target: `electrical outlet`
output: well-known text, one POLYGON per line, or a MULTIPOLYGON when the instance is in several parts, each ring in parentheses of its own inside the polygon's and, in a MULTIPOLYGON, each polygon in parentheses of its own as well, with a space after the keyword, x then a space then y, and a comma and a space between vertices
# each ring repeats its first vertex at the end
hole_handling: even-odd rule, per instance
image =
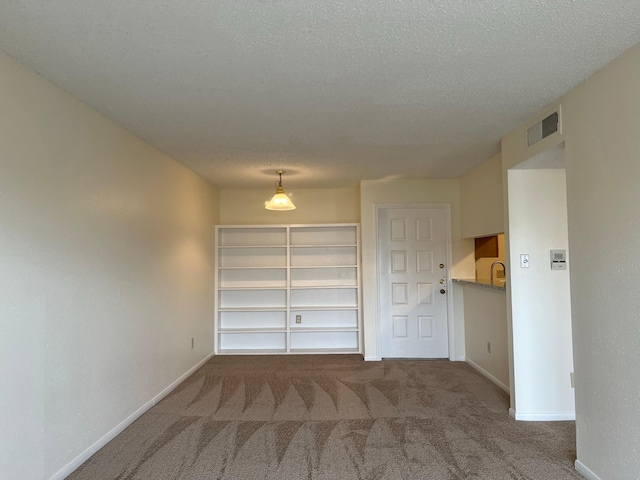
POLYGON ((490 353, 491 353, 491 343, 489 342, 487 342, 487 352, 490 353))
POLYGON ((191 340, 191 348, 193 351, 194 347, 194 337, 192 337, 191 340))
POLYGON ((296 315, 295 318, 295 323, 297 324, 301 324, 302 322, 302 315, 296 315))

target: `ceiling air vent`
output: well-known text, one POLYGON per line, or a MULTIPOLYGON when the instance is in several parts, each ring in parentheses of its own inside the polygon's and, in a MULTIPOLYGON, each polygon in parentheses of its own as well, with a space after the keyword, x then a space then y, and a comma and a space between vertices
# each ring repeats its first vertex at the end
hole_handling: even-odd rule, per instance
POLYGON ((552 134, 557 132, 559 129, 559 117, 558 110, 532 126, 527 131, 527 138, 528 146, 531 146, 536 143, 552 134))

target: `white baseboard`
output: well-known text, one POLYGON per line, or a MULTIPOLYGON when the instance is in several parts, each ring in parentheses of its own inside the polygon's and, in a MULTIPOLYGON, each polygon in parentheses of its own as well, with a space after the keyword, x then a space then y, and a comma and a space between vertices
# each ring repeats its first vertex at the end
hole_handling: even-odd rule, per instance
POLYGON ((516 413, 515 415, 515 410, 512 409, 514 408, 509 408, 509 415, 513 418, 515 419, 516 413))
POLYGON ((364 360, 367 361, 381 361, 382 359, 380 357, 374 356, 364 356, 364 360))
POLYGON ((497 386, 508 394, 510 395, 510 388, 480 366, 471 360, 467 358, 465 360, 466 363, 479 373, 497 386))
POLYGON ((69 463, 51 477, 50 480, 63 480, 99 450, 112 440, 129 426, 143 414, 159 402, 212 357, 213 352, 204 358, 164 389, 130 415, 69 463))
POLYGON ((575 469, 583 476, 588 480, 602 480, 598 476, 587 467, 578 460, 576 460, 575 463, 575 469))
POLYGON ((575 420, 575 413, 570 412, 560 413, 527 413, 513 412, 512 414, 512 409, 510 409, 510 413, 512 417, 519 421, 570 421, 575 420))

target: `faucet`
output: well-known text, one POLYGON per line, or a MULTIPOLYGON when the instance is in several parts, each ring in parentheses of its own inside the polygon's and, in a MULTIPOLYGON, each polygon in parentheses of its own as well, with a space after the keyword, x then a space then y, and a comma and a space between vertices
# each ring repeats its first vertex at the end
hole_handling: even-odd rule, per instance
POLYGON ((494 283, 494 268, 497 264, 501 265, 506 277, 506 268, 504 263, 500 261, 495 261, 491 264, 490 269, 490 284, 493 285, 494 283))

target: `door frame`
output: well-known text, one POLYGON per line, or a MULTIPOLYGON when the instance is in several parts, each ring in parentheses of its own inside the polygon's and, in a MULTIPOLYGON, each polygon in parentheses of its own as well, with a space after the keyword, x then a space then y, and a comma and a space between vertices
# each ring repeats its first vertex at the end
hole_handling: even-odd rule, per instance
POLYGON ((451 203, 425 203, 413 202, 411 203, 379 203, 374 204, 375 213, 374 218, 375 236, 375 260, 374 264, 376 284, 377 301, 375 303, 375 320, 377 360, 381 360, 380 341, 380 313, 381 309, 380 300, 381 299, 380 264, 379 219, 381 210, 392 209, 440 209, 444 210, 445 216, 445 265, 447 297, 447 316, 449 360, 453 362, 456 358, 455 346, 454 307, 453 299, 452 264, 451 207, 451 203))

